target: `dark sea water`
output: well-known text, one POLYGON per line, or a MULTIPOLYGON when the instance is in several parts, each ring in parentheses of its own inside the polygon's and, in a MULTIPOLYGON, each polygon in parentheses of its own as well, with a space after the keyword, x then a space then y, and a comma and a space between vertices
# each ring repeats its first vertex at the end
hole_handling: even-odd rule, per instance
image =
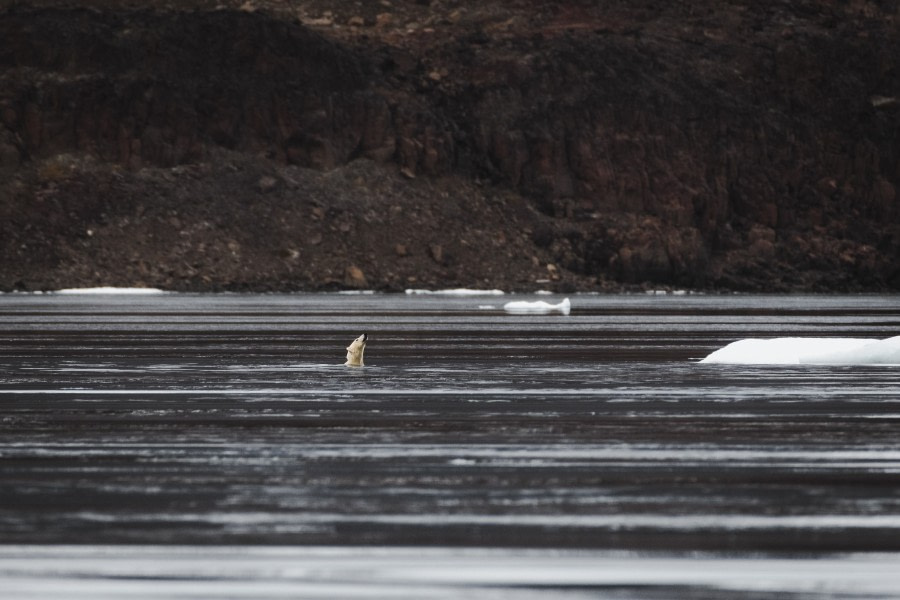
POLYGON ((787 336, 883 338, 900 335, 900 297, 572 296, 571 315, 507 315, 501 308, 512 296, 278 295, 0 295, 0 598, 768 598, 900 598, 900 366, 712 365, 696 361, 738 338, 787 336), (343 367, 345 346, 364 331, 369 337, 364 369, 343 367))

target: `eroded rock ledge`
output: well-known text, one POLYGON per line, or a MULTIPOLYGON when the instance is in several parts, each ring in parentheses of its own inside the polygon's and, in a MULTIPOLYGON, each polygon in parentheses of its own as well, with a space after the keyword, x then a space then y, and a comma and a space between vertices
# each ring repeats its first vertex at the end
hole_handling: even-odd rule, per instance
POLYGON ((0 289, 40 289, 81 285, 145 285, 188 290, 269 290, 469 286, 513 289, 610 290, 641 286, 774 291, 883 291, 900 289, 897 185, 900 181, 900 92, 898 10, 893 3, 690 3, 493 3, 322 2, 302 3, 171 7, 96 1, 86 8, 12 6, 0 9, 0 289))

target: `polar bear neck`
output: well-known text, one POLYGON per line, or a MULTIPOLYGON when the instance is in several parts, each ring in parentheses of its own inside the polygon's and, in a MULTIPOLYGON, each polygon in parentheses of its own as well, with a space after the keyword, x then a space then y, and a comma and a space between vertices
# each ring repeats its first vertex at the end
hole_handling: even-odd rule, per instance
POLYGON ((347 361, 345 364, 348 366, 364 366, 364 347, 361 347, 357 349, 352 349, 348 348, 347 355, 347 361))

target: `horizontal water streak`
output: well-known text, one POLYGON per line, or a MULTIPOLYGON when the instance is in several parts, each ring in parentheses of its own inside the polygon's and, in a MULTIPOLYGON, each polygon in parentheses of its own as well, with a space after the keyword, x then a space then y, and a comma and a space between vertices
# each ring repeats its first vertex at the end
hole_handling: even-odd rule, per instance
POLYGON ((655 588, 673 597, 686 588, 714 590, 719 594, 746 591, 773 594, 833 594, 844 598, 893 597, 900 583, 898 554, 856 554, 824 559, 739 557, 723 558, 704 556, 682 557, 600 552, 454 548, 252 547, 130 546, 0 546, 0 576, 11 594, 36 593, 58 597, 136 598, 197 597, 201 594, 234 598, 283 597, 438 598, 457 597, 518 598, 545 597, 554 590, 593 589, 592 597, 622 587, 646 593, 655 588))

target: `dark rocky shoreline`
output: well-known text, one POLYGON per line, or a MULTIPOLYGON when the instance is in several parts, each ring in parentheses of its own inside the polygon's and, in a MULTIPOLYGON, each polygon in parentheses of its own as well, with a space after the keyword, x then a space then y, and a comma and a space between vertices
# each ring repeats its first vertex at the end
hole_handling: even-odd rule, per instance
POLYGON ((900 100, 898 2, 703 2, 672 6, 668 3, 570 2, 354 2, 160 3, 95 1, 72 8, 58 1, 0 4, 0 291, 36 290, 99 285, 146 286, 185 291, 268 291, 471 287, 509 290, 614 291, 670 287, 713 291, 888 292, 900 290, 900 100))

